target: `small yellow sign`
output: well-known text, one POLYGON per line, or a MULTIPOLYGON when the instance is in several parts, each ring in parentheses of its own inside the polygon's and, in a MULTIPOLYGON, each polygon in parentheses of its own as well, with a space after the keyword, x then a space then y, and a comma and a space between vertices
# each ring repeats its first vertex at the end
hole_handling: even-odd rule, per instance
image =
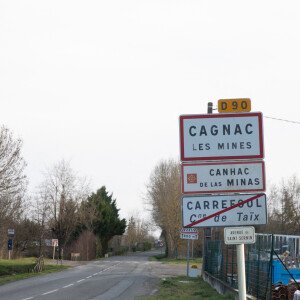
POLYGON ((251 100, 248 98, 243 98, 239 99, 222 99, 218 100, 218 111, 219 113, 236 112, 250 112, 251 110, 251 100))

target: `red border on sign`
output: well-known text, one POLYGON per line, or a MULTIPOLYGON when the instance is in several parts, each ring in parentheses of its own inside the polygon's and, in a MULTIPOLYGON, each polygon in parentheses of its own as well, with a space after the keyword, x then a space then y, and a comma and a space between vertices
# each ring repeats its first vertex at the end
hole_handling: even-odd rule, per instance
MULTIPOLYGON (((187 228, 183 227, 180 232, 180 233, 187 234, 198 234, 198 230, 195 228, 191 228, 195 230, 192 232, 188 231, 190 232, 186 232, 185 229, 187 228)), ((188 229, 190 229, 189 227, 188 229)))
MULTIPOLYGON (((249 202, 259 198, 260 197, 265 196, 265 194, 258 194, 250 198, 236 204, 223 210, 208 216, 201 219, 197 221, 191 223, 185 226, 185 228, 187 228, 196 225, 212 218, 216 216, 224 213, 237 207, 245 204, 249 202)), ((212 227, 211 225, 210 227, 212 227)))
POLYGON ((185 194, 192 194, 223 193, 242 192, 261 191, 265 191, 266 189, 265 176, 265 166, 264 161, 241 161, 229 162, 225 161, 227 162, 221 162, 201 163, 192 163, 182 164, 181 167, 181 181, 182 193, 185 194), (202 190, 197 191, 193 191, 189 192, 184 190, 185 185, 184 184, 184 179, 183 172, 184 166, 188 166, 217 165, 222 165, 243 164, 258 164, 256 163, 262 164, 262 174, 263 188, 261 189, 245 189, 239 190, 235 189, 231 190, 210 190, 200 191, 202 190))
POLYGON ((184 115, 180 116, 180 152, 180 157, 181 161, 193 161, 214 160, 247 159, 263 159, 264 157, 263 139, 262 120, 262 113, 257 112, 255 113, 230 113, 216 114, 194 115, 184 115), (250 116, 258 116, 259 132, 259 141, 260 155, 231 156, 219 156, 197 157, 185 157, 184 150, 184 141, 183 124, 183 120, 188 119, 211 118, 227 118, 246 117, 250 116))

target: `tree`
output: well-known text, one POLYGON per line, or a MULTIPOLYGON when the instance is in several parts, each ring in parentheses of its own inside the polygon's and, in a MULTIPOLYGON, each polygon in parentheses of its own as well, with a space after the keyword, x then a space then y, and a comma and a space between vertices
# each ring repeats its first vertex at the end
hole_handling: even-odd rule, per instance
POLYGON ((39 249, 39 255, 40 257, 43 253, 44 248, 45 244, 45 238, 47 237, 47 233, 49 233, 49 229, 48 224, 50 220, 49 218, 50 206, 48 202, 48 198, 47 194, 45 194, 43 189, 40 189, 39 193, 36 195, 32 204, 31 213, 32 217, 32 221, 36 223, 38 227, 38 229, 36 233, 36 241, 38 241, 39 249))
POLYGON ((21 139, 15 139, 11 131, 6 126, 1 126, 0 131, 0 233, 1 239, 7 236, 7 228, 20 218, 24 208, 25 197, 27 186, 27 179, 24 172, 26 165, 26 163, 21 154, 22 144, 23 144, 21 139))
POLYGON ((119 219, 119 210, 116 205, 116 201, 111 193, 110 196, 107 191, 105 186, 103 186, 94 193, 88 197, 87 202, 88 206, 91 208, 90 212, 94 212, 93 220, 91 226, 96 236, 100 239, 102 248, 102 254, 107 253, 108 249, 108 243, 111 238, 115 235, 121 235, 125 232, 126 224, 126 219, 119 219))
POLYGON ((127 246, 132 249, 140 243, 145 242, 147 238, 148 236, 149 238, 149 227, 150 227, 149 223, 140 218, 138 213, 135 213, 135 216, 131 216, 128 221, 128 224, 126 232, 127 236, 127 246))
POLYGON ((21 194, 22 196, 27 186, 26 174, 25 176, 24 171, 26 164, 21 154, 22 140, 20 139, 14 139, 13 135, 7 127, 2 126, 0 130, 0 195, 9 197, 10 196, 14 197, 21 194))
POLYGON ((87 198, 88 194, 88 186, 84 179, 78 177, 71 168, 69 162, 62 160, 46 172, 44 180, 39 189, 41 198, 47 201, 49 205, 48 211, 49 213, 49 227, 53 233, 53 235, 57 238, 59 243, 58 248, 59 258, 62 258, 62 250, 66 245, 71 235, 76 227, 76 223, 78 219, 77 212, 79 203, 87 198))
POLYGON ((281 187, 272 186, 271 192, 269 196, 269 213, 268 230, 274 233, 283 234, 287 234, 296 235, 300 234, 300 183, 296 176, 293 176, 286 181, 282 181, 281 187))
POLYGON ((155 222, 162 230, 166 239, 167 255, 171 257, 175 254, 175 255, 181 241, 179 233, 182 227, 181 212, 181 196, 180 173, 180 164, 172 160, 160 162, 153 170, 147 187, 147 192, 146 201, 151 207, 152 218, 155 222))

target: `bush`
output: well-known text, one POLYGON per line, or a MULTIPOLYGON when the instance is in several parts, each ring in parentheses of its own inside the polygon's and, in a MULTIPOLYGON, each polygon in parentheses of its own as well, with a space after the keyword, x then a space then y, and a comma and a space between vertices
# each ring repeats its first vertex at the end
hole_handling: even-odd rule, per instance
POLYGON ((143 243, 143 247, 144 251, 148 251, 151 250, 152 246, 152 243, 147 241, 144 241, 143 243))

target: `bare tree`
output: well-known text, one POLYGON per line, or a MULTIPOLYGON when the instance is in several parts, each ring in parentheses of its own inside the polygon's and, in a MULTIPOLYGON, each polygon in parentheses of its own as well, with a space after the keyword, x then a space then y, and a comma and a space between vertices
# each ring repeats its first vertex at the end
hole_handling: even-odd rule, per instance
POLYGON ((87 198, 88 194, 88 185, 85 180, 77 176, 71 168, 69 162, 62 160, 46 172, 45 179, 39 188, 41 196, 48 202, 49 206, 48 213, 49 211, 49 226, 55 236, 59 242, 58 250, 60 259, 62 256, 62 250, 66 245, 70 237, 76 226, 76 221, 78 220, 77 211, 79 203, 87 198))
POLYGON ((47 195, 45 194, 43 189, 41 188, 38 192, 38 193, 35 197, 34 201, 32 204, 32 209, 31 211, 32 215, 32 219, 36 224, 38 229, 36 233, 36 240, 38 241, 39 249, 39 255, 40 257, 43 253, 44 248, 45 244, 45 238, 47 238, 47 234, 49 231, 48 223, 49 221, 49 216, 50 206, 48 202, 47 195))
POLYGON ((19 219, 24 209, 23 205, 25 200, 25 196, 27 187, 27 180, 24 171, 26 163, 21 154, 22 144, 22 139, 15 139, 12 132, 6 126, 1 126, 0 131, 0 237, 2 241, 7 235, 7 229, 14 221, 19 219))
POLYGON ((262 231, 266 231, 281 234, 289 234, 296 235, 300 234, 300 183, 296 176, 293 176, 286 180, 283 180, 280 186, 273 185, 270 192, 268 196, 268 224, 264 230, 262 231))
POLYGON ((0 130, 0 195, 13 196, 20 194, 23 194, 24 190, 27 186, 27 182, 26 177, 24 173, 24 168, 26 167, 26 163, 21 155, 22 141, 21 139, 14 139, 12 132, 3 125, 0 130))
POLYGON ((178 248, 181 241, 179 233, 182 227, 181 212, 181 198, 180 175, 180 164, 172 160, 168 160, 157 165, 151 175, 147 188, 147 204, 150 204, 152 216, 154 221, 163 231, 165 235, 168 256, 173 256, 178 248))
POLYGON ((137 212, 129 218, 126 233, 127 237, 126 241, 129 248, 133 248, 136 246, 140 243, 144 242, 149 236, 150 226, 149 222, 148 222, 144 220, 140 217, 138 212, 137 212))

